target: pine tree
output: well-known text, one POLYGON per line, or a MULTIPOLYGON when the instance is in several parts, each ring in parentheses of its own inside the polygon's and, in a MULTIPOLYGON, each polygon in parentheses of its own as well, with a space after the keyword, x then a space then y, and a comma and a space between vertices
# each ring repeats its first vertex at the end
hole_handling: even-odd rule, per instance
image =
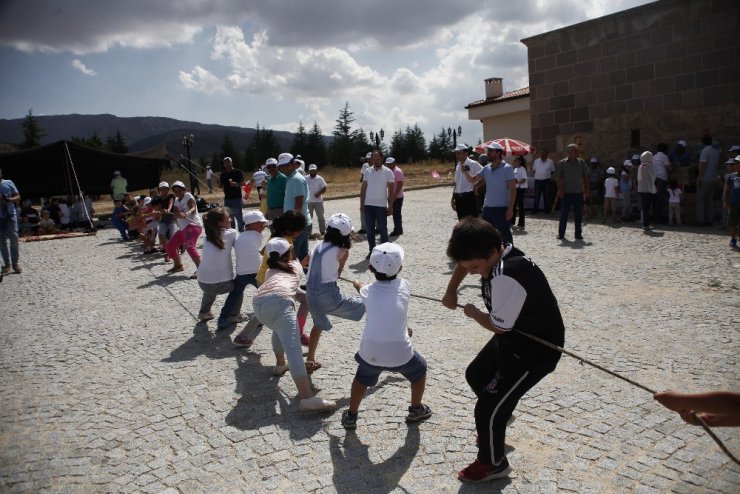
POLYGON ((270 157, 277 157, 280 152, 280 146, 272 130, 260 128, 259 124, 257 124, 255 133, 245 151, 245 160, 249 169, 257 169, 270 157))
POLYGON ((33 115, 33 111, 32 107, 29 111, 22 124, 22 128, 24 137, 24 141, 20 145, 21 149, 28 149, 40 146, 40 139, 46 135, 41 128, 33 115))
POLYGON ((334 141, 331 147, 331 162, 336 166, 341 166, 345 167, 350 166, 355 163, 355 144, 351 128, 351 125, 354 120, 353 114, 349 108, 349 103, 345 101, 345 106, 340 112, 336 121, 336 125, 332 133, 334 137, 334 141))
POLYGON ((236 149, 228 133, 224 134, 224 139, 221 146, 221 159, 227 157, 231 157, 234 168, 240 169, 240 153, 236 149))
POLYGON ((118 129, 114 137, 109 135, 106 139, 105 150, 116 153, 124 154, 128 153, 128 148, 119 130, 118 129))
POLYGON ((315 163, 318 165, 322 166, 326 164, 326 147, 322 133, 320 128, 315 121, 308 135, 306 150, 304 156, 309 163, 315 163))
POLYGON ((396 130, 391 138, 390 153, 395 158, 397 162, 402 163, 406 163, 408 160, 408 156, 406 146, 406 140, 404 135, 401 130, 396 130))
POLYGON ((299 126, 294 136, 293 142, 290 148, 290 153, 294 155, 294 156, 300 154, 303 156, 306 152, 308 141, 308 136, 305 128, 302 122, 299 122, 299 126))

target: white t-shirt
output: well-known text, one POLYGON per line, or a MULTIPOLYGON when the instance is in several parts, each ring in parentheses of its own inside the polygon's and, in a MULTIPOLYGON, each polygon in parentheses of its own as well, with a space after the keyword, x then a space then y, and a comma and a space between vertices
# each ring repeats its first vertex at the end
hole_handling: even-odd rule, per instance
POLYGON ((261 232, 250 230, 246 230, 240 234, 235 242, 234 247, 236 255, 236 275, 257 274, 261 266, 262 258, 260 251, 263 237, 261 232))
POLYGON ((535 180, 545 180, 550 179, 555 171, 555 167, 554 163, 552 159, 548 158, 543 161, 541 158, 537 158, 533 163, 534 175, 535 180))
POLYGON ((656 152, 653 158, 652 164, 654 172, 656 177, 665 181, 669 180, 668 179, 668 168, 670 165, 670 161, 668 157, 665 153, 661 152, 656 152))
POLYGON ((465 176, 460 166, 468 166, 469 170, 468 173, 472 176, 477 176, 483 168, 478 162, 467 157, 465 163, 457 163, 455 170, 455 186, 454 193, 465 193, 473 191, 473 185, 465 176))
POLYGON ((669 203, 678 204, 680 204, 682 191, 679 188, 673 189, 668 188, 667 190, 669 195, 669 203))
POLYGON ((206 178, 207 180, 212 179, 213 174, 213 170, 211 169, 207 169, 206 172, 206 178))
POLYGON ((261 170, 257 170, 252 176, 252 180, 254 180, 254 183, 255 187, 261 187, 266 179, 267 175, 266 172, 265 172, 261 170))
POLYGON ((604 184, 605 188, 605 192, 604 197, 607 198, 617 198, 616 188, 619 184, 619 180, 614 177, 610 177, 605 180, 604 184))
POLYGON ((71 212, 70 207, 63 203, 60 203, 59 207, 60 209, 60 224, 65 225, 69 224, 71 220, 71 212))
MULTIPOLYGON (((321 264, 321 283, 329 283, 338 281, 339 273, 339 259, 347 250, 347 249, 334 246, 326 247, 322 241, 315 246, 312 254, 311 259, 315 258, 315 253, 320 249, 327 249, 322 253, 321 264)), ((310 277, 311 268, 314 262, 311 262, 309 266, 309 270, 307 274, 307 278, 310 277)))
POLYGON ((221 229, 221 233, 224 243, 224 248, 220 249, 214 244, 206 239, 203 244, 200 264, 197 270, 197 279, 200 283, 213 284, 225 282, 234 279, 231 251, 234 245, 238 232, 234 229, 221 229))
POLYGON ((382 367, 396 367, 406 364, 413 356, 413 349, 407 331, 407 318, 410 290, 408 282, 400 277, 390 281, 376 281, 361 288, 359 293, 366 307, 366 322, 360 345, 359 356, 369 364, 382 367))
POLYGON ((309 175, 305 177, 307 183, 309 191, 309 195, 308 202, 323 202, 323 195, 320 195, 318 198, 314 196, 326 186, 325 180, 318 174, 313 178, 309 175))
POLYGON ((368 167, 363 174, 363 181, 368 183, 365 195, 365 200, 364 204, 367 206, 388 207, 388 184, 395 183, 395 179, 393 171, 383 165, 381 168, 376 170, 374 167, 368 167))
MULTIPOLYGON (((184 229, 186 226, 191 225, 201 226, 201 220, 196 207, 196 211, 187 215, 183 218, 177 218, 178 229, 184 229)), ((187 203, 191 200, 195 201, 194 197, 190 192, 186 192, 182 199, 175 198, 174 207, 182 213, 186 213, 191 207, 187 203)))
POLYGON ((515 167, 514 172, 515 178, 517 181, 516 187, 523 189, 528 189, 527 171, 524 166, 520 166, 516 168, 515 167), (519 183, 519 180, 525 180, 521 183, 519 183))

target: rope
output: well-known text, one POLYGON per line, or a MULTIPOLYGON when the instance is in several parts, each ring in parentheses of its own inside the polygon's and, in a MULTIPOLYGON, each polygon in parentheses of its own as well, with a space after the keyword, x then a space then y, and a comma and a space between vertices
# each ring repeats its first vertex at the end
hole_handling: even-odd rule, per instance
POLYGON ((91 230, 95 230, 94 224, 91 218, 81 189, 76 172, 68 146, 65 140, 64 145, 65 149, 67 158, 74 177, 75 182, 77 186, 78 192, 79 197, 83 206, 84 212, 90 226, 91 230))
MULTIPOLYGON (((653 395, 658 393, 649 387, 606 368, 581 356, 576 354, 534 335, 528 333, 517 329, 512 330, 543 345, 578 360, 581 365, 586 364, 598 369, 608 374, 646 391, 653 395)), ((733 455, 719 438, 716 436, 703 419, 694 413, 693 416, 696 421, 707 433, 715 442, 724 453, 736 464, 740 465, 740 460, 733 455)), ((409 296, 433 302, 442 303, 440 299, 411 293, 409 296)), ((340 276, 339 279, 352 283, 350 280, 340 276)), ((464 308, 464 305, 456 304, 457 308, 464 308)))
MULTIPOLYGON (((181 167, 191 176, 200 184, 207 187, 207 184, 206 184, 200 180, 199 179, 197 175, 191 171, 184 165, 179 161, 177 161, 178 165, 181 167)), ((181 159, 187 160, 187 158, 186 158, 181 155, 181 159)))

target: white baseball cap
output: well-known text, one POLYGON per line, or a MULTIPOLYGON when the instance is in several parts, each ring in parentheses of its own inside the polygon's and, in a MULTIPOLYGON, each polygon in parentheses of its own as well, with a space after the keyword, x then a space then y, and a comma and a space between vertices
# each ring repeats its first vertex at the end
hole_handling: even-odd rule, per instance
POLYGON ((607 168, 606 172, 611 175, 615 174, 616 171, 614 167, 610 167, 608 168, 607 168))
POLYGON ((598 163, 598 158, 595 156, 594 156, 590 158, 590 163, 598 163))
POLYGON ((387 164, 393 164, 395 163, 395 159, 391 157, 390 157, 385 160, 386 165, 387 164))
POLYGON ((226 157, 222 160, 225 162, 227 161, 232 162, 232 158, 230 157, 226 157))
POLYGON ((274 158, 268 158, 265 163, 265 166, 276 165, 278 164, 278 161, 274 158))
POLYGON ((249 225, 254 223, 258 223, 260 222, 266 225, 271 225, 272 221, 267 220, 264 216, 262 212, 258 210, 252 210, 246 212, 243 217, 243 221, 245 225, 249 225))
POLYGON ((115 175, 121 175, 121 172, 118 170, 117 170, 112 173, 115 175))
POLYGON ((678 146, 686 147, 686 141, 684 140, 679 140, 677 143, 678 146))
POLYGON ((352 230, 351 220, 346 214, 342 213, 335 213, 328 219, 327 226, 335 228, 339 231, 342 236, 346 236, 350 234, 352 230))
POLYGON ((132 198, 136 201, 139 201, 141 197, 142 196, 137 195, 132 198))
POLYGON ((631 160, 625 160, 623 163, 623 167, 632 167, 633 165, 631 160))
POLYGON ((145 197, 143 201, 143 205, 146 206, 150 204, 152 200, 152 198, 150 197, 145 197))
POLYGON ((294 158, 292 154, 288 153, 282 153, 278 156, 277 165, 280 166, 285 165, 290 163, 294 158))
POLYGON ((265 247, 266 252, 268 256, 273 252, 277 252, 281 256, 285 255, 290 249, 290 243, 285 239, 281 237, 277 237, 268 241, 265 247))
POLYGON ((457 152, 459 151, 463 151, 468 152, 468 147, 466 144, 460 143, 461 144, 457 144, 453 151, 457 152))
POLYGON ((503 147, 499 144, 495 142, 487 145, 486 144, 486 149, 489 150, 495 150, 503 152, 504 151, 503 147))
POLYGON ((168 182, 164 181, 163 181, 159 183, 158 188, 168 188, 170 187, 168 182))
POLYGON ((175 181, 171 186, 172 188, 179 187, 183 189, 186 189, 185 184, 181 181, 175 181))
POLYGON ((372 156, 372 152, 368 152, 365 157, 365 159, 370 159, 372 156))
POLYGON ((634 154, 631 159, 633 161, 638 161, 640 160, 640 156, 636 154, 634 154))
POLYGON ((310 164, 308 168, 309 171, 317 170, 317 165, 315 164, 310 164))
POLYGON ((370 264, 376 271, 384 274, 389 277, 394 276, 400 271, 403 262, 404 254, 403 248, 399 245, 394 243, 387 242, 377 245, 373 250, 370 257, 370 264))

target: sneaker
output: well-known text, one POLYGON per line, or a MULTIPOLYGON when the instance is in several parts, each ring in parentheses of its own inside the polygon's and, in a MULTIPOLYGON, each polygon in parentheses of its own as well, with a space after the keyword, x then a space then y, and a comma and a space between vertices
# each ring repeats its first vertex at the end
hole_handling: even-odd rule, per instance
POLYGON ((331 410, 336 407, 336 402, 329 400, 316 396, 309 398, 300 400, 300 406, 299 404, 300 411, 308 412, 309 411, 318 411, 331 410))
POLYGON ((278 365, 274 366, 272 372, 274 376, 281 376, 285 374, 289 369, 289 367, 286 363, 286 365, 278 365))
POLYGON ((406 417, 406 423, 412 423, 422 421, 428 419, 432 414, 432 410, 427 406, 423 404, 416 407, 410 406, 408 408, 409 413, 406 417))
POLYGON ((207 313, 199 313, 198 316, 198 320, 201 322, 205 322, 213 319, 214 315, 210 312, 205 312, 207 313))
POLYGON ((237 335, 232 342, 234 346, 247 348, 252 346, 251 345, 254 343, 253 340, 245 336, 237 335))
POLYGON ((357 422, 358 414, 352 414, 349 410, 345 410, 342 415, 341 419, 341 423, 343 427, 347 430, 355 430, 357 426, 357 422))
POLYGON ((474 483, 484 482, 508 476, 511 471, 509 464, 505 457, 498 466, 495 465, 485 464, 476 459, 476 460, 467 467, 458 473, 458 478, 460 481, 474 483))

